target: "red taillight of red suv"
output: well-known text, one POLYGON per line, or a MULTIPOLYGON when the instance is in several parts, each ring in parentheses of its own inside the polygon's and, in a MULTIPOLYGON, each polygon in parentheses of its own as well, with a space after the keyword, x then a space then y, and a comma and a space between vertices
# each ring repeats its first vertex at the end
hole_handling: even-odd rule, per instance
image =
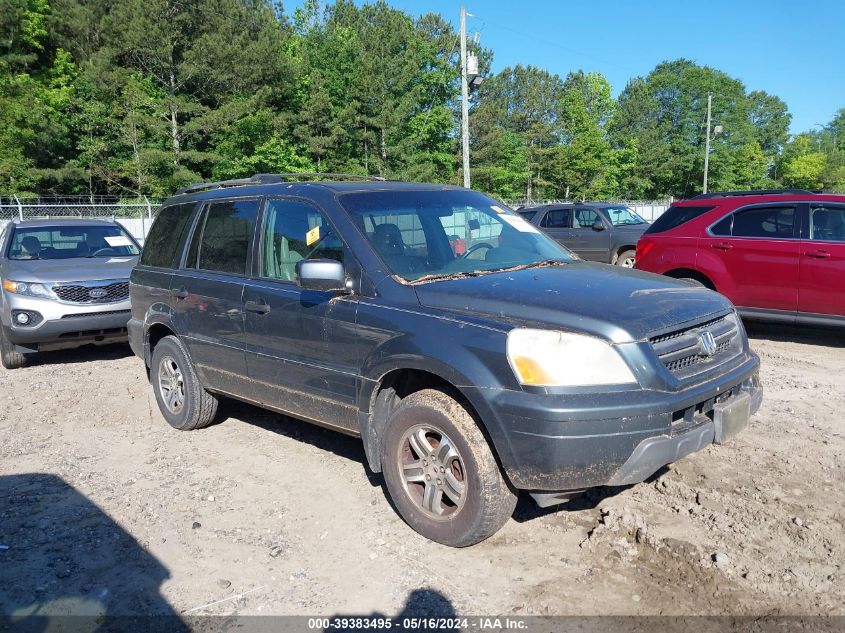
POLYGON ((654 246, 654 242, 645 238, 640 238, 636 246, 636 260, 638 261, 647 256, 654 246))

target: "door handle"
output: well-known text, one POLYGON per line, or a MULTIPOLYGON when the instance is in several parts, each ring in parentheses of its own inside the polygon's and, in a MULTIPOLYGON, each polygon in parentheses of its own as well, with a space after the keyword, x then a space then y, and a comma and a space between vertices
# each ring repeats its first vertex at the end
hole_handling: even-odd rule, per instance
POLYGON ((178 299, 186 299, 189 295, 188 291, 184 288, 180 288, 171 292, 173 298, 178 299))
POLYGON ((268 314, 271 310, 270 305, 263 301, 258 302, 249 300, 245 302, 244 307, 246 311, 252 312, 258 314, 268 314))
POLYGON ((731 244, 723 242, 712 243, 711 246, 712 248, 725 251, 731 250, 733 247, 731 244))
POLYGON ((830 258, 831 254, 827 251, 821 250, 817 250, 815 251, 809 251, 805 253, 805 255, 811 257, 819 259, 823 259, 830 258))

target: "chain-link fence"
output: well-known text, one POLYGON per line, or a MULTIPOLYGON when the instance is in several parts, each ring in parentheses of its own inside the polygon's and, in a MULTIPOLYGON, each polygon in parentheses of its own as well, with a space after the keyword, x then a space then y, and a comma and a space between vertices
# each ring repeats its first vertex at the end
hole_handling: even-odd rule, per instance
MULTIPOLYGON (((160 205, 161 201, 147 198, 135 199, 127 199, 103 196, 58 196, 31 198, 20 197, 14 196, 0 196, 0 231, 10 220, 58 217, 105 218, 117 220, 137 239, 143 243, 160 205)), ((632 209, 645 219, 652 222, 671 205, 670 201, 615 201, 632 209)), ((563 200, 512 201, 507 203, 513 208, 532 207, 544 204, 572 202, 563 200)))
POLYGON ((63 196, 31 198, 14 196, 0 196, 0 230, 10 221, 16 219, 23 220, 41 218, 105 218, 117 220, 138 240, 144 240, 161 201, 144 198, 128 200, 120 198, 100 196, 63 196))

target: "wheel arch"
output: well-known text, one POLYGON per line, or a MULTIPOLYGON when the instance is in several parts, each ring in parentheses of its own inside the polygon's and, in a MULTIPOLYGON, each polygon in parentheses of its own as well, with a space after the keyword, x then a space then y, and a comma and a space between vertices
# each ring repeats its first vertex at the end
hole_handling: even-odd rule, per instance
POLYGON ((688 268, 677 268, 665 272, 664 275, 676 279, 690 278, 700 282, 706 287, 711 290, 717 290, 715 285, 709 277, 700 271, 688 268))
POLYGON ((392 368, 384 372, 372 384, 372 388, 366 400, 366 406, 359 408, 359 425, 369 467, 374 472, 382 472, 381 454, 383 433, 391 414, 403 399, 413 393, 426 389, 436 389, 442 391, 464 406, 479 427, 500 467, 501 463, 497 450, 480 412, 486 407, 479 401, 459 386, 467 382, 456 378, 454 368, 444 371, 437 368, 411 365, 405 365, 392 368))
POLYGON ((172 335, 175 336, 176 334, 172 327, 168 324, 164 322, 157 322, 150 325, 147 330, 145 338, 145 361, 148 367, 150 366, 154 348, 162 338, 172 335))
POLYGON ((636 243, 633 244, 623 243, 615 247, 611 263, 615 264, 618 260, 619 256, 624 252, 628 250, 632 250, 636 253, 636 243))

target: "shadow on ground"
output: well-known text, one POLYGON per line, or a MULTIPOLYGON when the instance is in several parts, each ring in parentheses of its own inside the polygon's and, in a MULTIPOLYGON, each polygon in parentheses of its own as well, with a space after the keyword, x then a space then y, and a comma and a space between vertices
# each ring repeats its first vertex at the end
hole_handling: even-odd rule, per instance
MULTIPOLYGON (((401 612, 390 617, 392 624, 391 631, 433 631, 460 630, 459 626, 448 621, 459 617, 450 600, 440 592, 430 589, 416 589, 410 593, 401 612)), ((354 621, 359 618, 373 622, 384 621, 387 615, 376 612, 367 615, 337 614, 328 617, 329 625, 324 631, 331 632, 349 630, 350 626, 345 626, 344 622, 354 621)))
POLYGON ((168 570, 139 543, 93 503, 56 475, 36 474, 0 476, 0 627, 0 631, 13 630, 17 632, 134 630, 179 632, 187 630, 184 623, 159 592, 162 584, 169 576, 168 570))
POLYGON ((27 354, 27 366, 39 366, 80 364, 97 361, 110 361, 122 359, 134 354, 127 343, 112 343, 100 346, 94 345, 87 345, 76 348, 27 354))
POLYGON ((748 320, 744 320, 744 324, 749 337, 774 341, 790 342, 827 347, 845 347, 845 328, 826 327, 775 323, 748 320))

